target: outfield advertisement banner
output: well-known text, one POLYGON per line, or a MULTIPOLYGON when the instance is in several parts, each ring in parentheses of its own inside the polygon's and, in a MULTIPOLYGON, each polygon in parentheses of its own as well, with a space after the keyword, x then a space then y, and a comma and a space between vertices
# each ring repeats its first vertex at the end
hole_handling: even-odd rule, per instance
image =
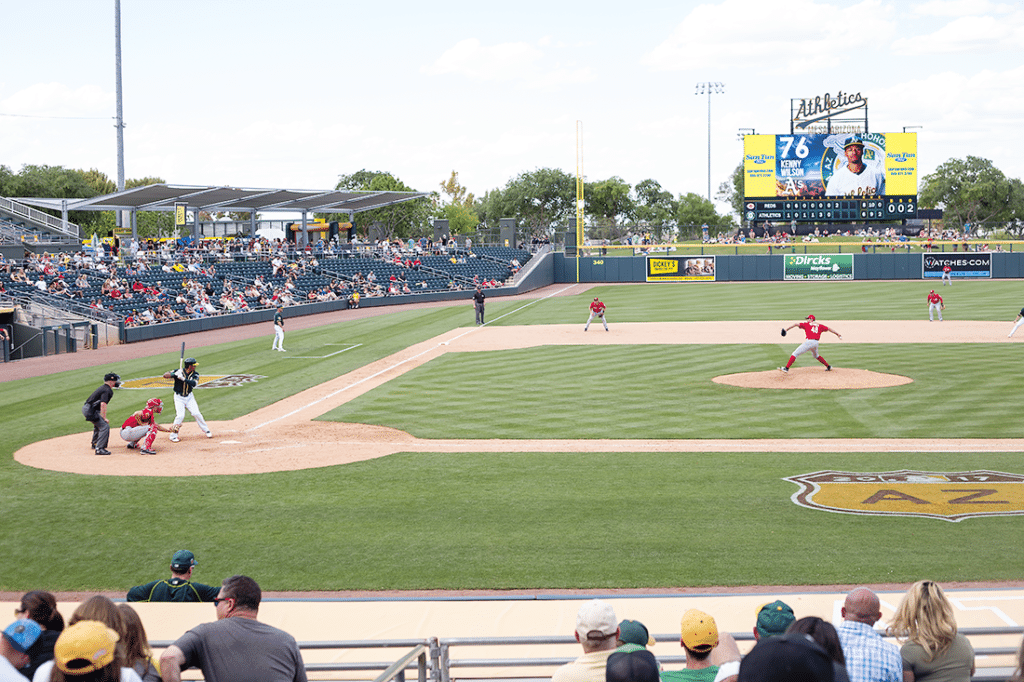
POLYGON ((811 254, 806 255, 784 255, 784 280, 854 280, 854 261, 853 254, 811 254))
POLYGON ((646 258, 646 282, 665 281, 715 281, 715 256, 685 257, 663 256, 646 258))
POLYGON ((944 253, 928 254, 922 254, 922 277, 926 279, 931 278, 941 278, 944 266, 949 265, 951 269, 951 278, 959 279, 968 278, 992 278, 992 272, 991 253, 944 253))

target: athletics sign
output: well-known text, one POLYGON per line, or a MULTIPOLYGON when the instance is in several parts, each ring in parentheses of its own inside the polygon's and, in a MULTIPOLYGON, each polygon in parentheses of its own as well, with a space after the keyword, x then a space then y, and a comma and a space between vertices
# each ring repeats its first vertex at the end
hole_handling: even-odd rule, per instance
POLYGON ((926 517, 955 522, 974 517, 1024 515, 1024 475, 983 470, 960 472, 934 472, 901 470, 886 472, 862 472, 824 471, 783 478, 801 487, 790 499, 799 506, 838 513, 873 515, 926 517))
POLYGON ((784 255, 784 280, 854 280, 853 261, 853 254, 806 254, 802 255, 784 255))

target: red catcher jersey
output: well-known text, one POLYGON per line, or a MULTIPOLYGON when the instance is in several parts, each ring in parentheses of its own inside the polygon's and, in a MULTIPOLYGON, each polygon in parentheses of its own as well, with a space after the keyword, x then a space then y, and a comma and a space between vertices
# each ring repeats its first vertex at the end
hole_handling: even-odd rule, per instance
POLYGON ((798 325, 805 333, 807 339, 814 340, 820 340, 822 333, 829 331, 828 327, 815 321, 816 322, 803 322, 798 325))

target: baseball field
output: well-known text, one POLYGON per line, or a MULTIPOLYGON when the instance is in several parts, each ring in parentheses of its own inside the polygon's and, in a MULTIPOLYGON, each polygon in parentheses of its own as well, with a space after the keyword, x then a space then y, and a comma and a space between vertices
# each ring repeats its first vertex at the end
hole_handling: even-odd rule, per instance
MULTIPOLYGON (((858 475, 905 471, 944 474, 983 472, 1022 475, 1018 338, 1005 338, 1024 298, 1021 282, 995 279, 937 289, 946 298, 945 322, 926 323, 928 282, 700 283, 607 286, 555 285, 524 299, 488 299, 486 328, 474 328, 471 303, 399 311, 323 325, 299 318, 287 328, 286 353, 271 352, 272 331, 203 347, 187 343, 203 377, 229 377, 195 395, 216 436, 207 441, 187 417, 179 445, 160 438, 154 458, 131 454, 112 429, 110 458, 92 455, 80 405, 109 370, 138 385, 177 367, 181 340, 108 364, 9 381, 0 365, 0 506, 7 566, 0 574, 0 590, 121 591, 166 564, 170 550, 187 546, 201 558, 203 576, 249 573, 268 591, 373 590, 584 589, 873 583, 1011 581, 1020 579, 1023 530, 1015 491, 955 494, 968 517, 952 523, 941 515, 866 514, 795 504, 796 478, 824 470, 858 475), (777 371, 804 336, 796 329, 783 339, 778 330, 810 314, 844 334, 843 342, 826 333, 820 351, 836 369, 828 373, 807 353, 787 378, 777 371), (596 324, 581 332, 593 296, 608 304, 609 333, 596 324), (854 371, 910 379, 898 386, 852 383, 854 371), (732 386, 717 379, 747 373, 762 383, 732 386)), ((151 388, 119 389, 110 406, 114 426, 153 396, 171 403, 170 387, 150 383, 151 388)), ((917 510, 937 502, 893 485, 866 496, 917 510)))

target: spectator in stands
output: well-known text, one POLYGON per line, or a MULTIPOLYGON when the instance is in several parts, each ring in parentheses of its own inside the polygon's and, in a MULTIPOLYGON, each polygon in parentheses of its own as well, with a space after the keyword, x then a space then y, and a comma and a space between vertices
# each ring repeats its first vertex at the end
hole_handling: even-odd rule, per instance
POLYGON ((647 627, 641 621, 626 619, 619 623, 619 633, 616 646, 620 647, 631 644, 643 647, 653 646, 656 642, 654 638, 650 635, 647 627))
POLYGON ((196 562, 193 552, 186 550, 179 550, 174 553, 170 564, 171 578, 151 582, 131 588, 126 595, 127 602, 209 602, 215 599, 219 591, 219 587, 190 582, 196 562))
POLYGON ((353 309, 358 309, 360 302, 360 293, 358 290, 354 290, 347 300, 348 308, 353 309))
POLYGON ((833 674, 835 682, 850 682, 846 669, 846 662, 837 632, 833 625, 816 616, 802 618, 792 623, 787 629, 786 634, 804 634, 808 636, 825 650, 833 662, 833 674))
POLYGON ((225 580, 215 601, 217 621, 192 628, 165 650, 160 659, 163 679, 167 682, 179 682, 182 668, 200 667, 207 682, 242 679, 257 680, 292 680, 296 682, 305 682, 306 676, 304 664, 296 640, 287 633, 257 620, 262 591, 252 578, 236 575, 225 580))
POLYGON ((853 589, 848 595, 841 610, 843 621, 837 630, 846 661, 847 670, 851 682, 902 682, 903 674, 902 658, 897 647, 883 639, 873 626, 882 618, 879 599, 875 593, 864 587, 853 589))
POLYGON ((575 638, 581 644, 584 654, 575 660, 558 668, 552 676, 552 682, 604 682, 608 658, 616 650, 619 631, 614 611, 607 602, 595 599, 584 603, 578 610, 576 621, 575 638))
POLYGON ((7 627, 0 638, 0 682, 23 682, 26 678, 18 671, 30 663, 29 651, 38 639, 41 633, 41 627, 32 620, 24 619, 19 619, 7 627))
POLYGON ((161 682, 160 673, 152 654, 143 624, 137 612, 130 605, 122 603, 117 606, 122 617, 125 633, 121 643, 124 649, 124 666, 133 670, 145 682, 161 682))
POLYGON ((743 659, 738 678, 739 682, 834 682, 834 668, 833 663, 823 648, 806 635, 798 633, 761 639, 743 659))
POLYGON ((605 675, 605 682, 660 682, 659 672, 661 668, 652 653, 645 649, 632 645, 636 648, 621 649, 612 653, 607 660, 605 675))
POLYGON ((688 609, 681 618, 681 633, 680 644, 686 655, 686 668, 676 671, 663 671, 661 677, 664 682, 713 682, 721 664, 740 659, 738 647, 733 637, 727 633, 720 635, 714 618, 708 614, 696 609, 688 609))
POLYGON ((48 288, 43 276, 39 275, 37 280, 34 285, 40 292, 47 293, 48 288))
MULTIPOLYGON (((116 605, 108 597, 97 595, 82 602, 70 617, 68 625, 57 639, 54 649, 54 660, 46 662, 40 665, 33 677, 33 682, 56 682, 63 678, 53 671, 54 667, 65 675, 69 674, 67 664, 77 657, 72 650, 74 642, 79 642, 82 634, 89 631, 97 623, 113 631, 110 649, 117 650, 101 666, 114 665, 115 669, 122 666, 123 650, 115 644, 125 638, 124 623, 116 605)), ((131 669, 121 669, 121 682, 140 682, 138 676, 131 669)), ((83 674, 81 669, 70 668, 71 674, 78 673, 83 674)), ((113 676, 99 679, 117 679, 116 672, 113 676)))
POLYGON ((952 606, 939 585, 931 580, 922 580, 913 584, 902 599, 888 628, 888 633, 906 641, 901 648, 904 682, 921 682, 933 679, 949 682, 968 682, 975 672, 974 650, 966 637, 958 632, 952 606))
POLYGON ((65 622, 57 607, 55 596, 49 592, 36 590, 28 592, 22 596, 19 606, 15 614, 18 618, 27 618, 38 624, 41 630, 40 636, 30 648, 28 652, 30 659, 29 664, 21 669, 22 674, 30 680, 33 676, 36 669, 43 663, 53 659, 53 653, 54 645, 61 632, 65 627, 65 622))
POLYGON ((755 640, 771 636, 778 636, 784 634, 789 626, 796 620, 792 608, 779 600, 760 606, 757 612, 756 622, 753 631, 755 640))

